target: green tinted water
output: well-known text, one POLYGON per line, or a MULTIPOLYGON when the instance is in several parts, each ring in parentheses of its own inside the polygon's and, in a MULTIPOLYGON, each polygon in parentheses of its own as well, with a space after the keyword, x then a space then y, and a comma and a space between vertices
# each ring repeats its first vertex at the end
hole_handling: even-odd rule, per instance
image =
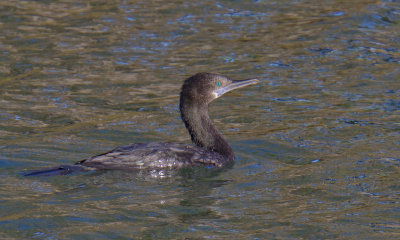
POLYGON ((400 4, 395 1, 216 1, 189 2, 173 1, 79 1, 2 1, 0 5, 0 239, 181 239, 185 238, 242 239, 397 239, 400 233, 399 193, 400 87, 400 4), (233 146, 237 157, 235 166, 221 171, 206 169, 187 170, 173 177, 160 174, 138 175, 116 171, 80 174, 45 178, 27 178, 20 175, 25 170, 70 163, 130 142, 169 141, 190 142, 189 137, 179 117, 178 95, 183 79, 200 71, 216 72, 237 79, 258 77, 262 83, 229 94, 212 104, 210 111, 215 123, 233 146))

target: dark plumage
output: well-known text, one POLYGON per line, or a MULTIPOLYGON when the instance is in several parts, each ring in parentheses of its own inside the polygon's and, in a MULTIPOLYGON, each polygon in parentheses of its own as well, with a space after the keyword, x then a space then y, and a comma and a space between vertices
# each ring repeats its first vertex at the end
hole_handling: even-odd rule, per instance
POLYGON ((135 169, 161 169, 168 168, 170 169, 193 166, 211 166, 220 167, 234 160, 234 154, 232 149, 214 125, 208 115, 208 104, 225 93, 238 88, 259 82, 255 79, 236 81, 217 74, 207 73, 198 73, 184 81, 180 96, 180 110, 182 119, 191 136, 192 140, 196 146, 179 143, 136 143, 124 146, 118 147, 110 151, 78 162, 73 165, 63 165, 58 167, 34 171, 30 172, 24 175, 51 175, 68 174, 77 170, 110 169, 120 169, 124 170, 135 169))

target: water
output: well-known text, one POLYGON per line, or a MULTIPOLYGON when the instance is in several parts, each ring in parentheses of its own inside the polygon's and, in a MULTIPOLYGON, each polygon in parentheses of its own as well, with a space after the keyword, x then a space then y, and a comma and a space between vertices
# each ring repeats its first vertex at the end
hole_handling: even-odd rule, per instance
POLYGON ((399 174, 400 158, 399 144, 400 136, 400 3, 396 1, 204 1, 192 2, 170 1, 1 1, 0 9, 0 239, 179 239, 190 238, 235 239, 397 239, 400 234, 399 174), (44 178, 28 178, 20 175, 23 171, 70 163, 131 142, 162 141, 190 142, 189 136, 180 120, 177 101, 181 82, 188 76, 201 71, 217 72, 236 79, 258 77, 262 83, 228 94, 211 105, 211 117, 235 149, 237 158, 234 166, 224 170, 200 169, 185 170, 173 176, 164 173, 134 174, 119 171, 99 172, 44 178))

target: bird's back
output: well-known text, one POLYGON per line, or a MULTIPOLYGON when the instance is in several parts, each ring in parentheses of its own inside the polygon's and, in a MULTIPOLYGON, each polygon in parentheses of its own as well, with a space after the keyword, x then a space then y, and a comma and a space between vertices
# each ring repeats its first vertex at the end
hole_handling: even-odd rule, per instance
POLYGON ((81 165, 86 167, 98 169, 120 169, 124 170, 135 169, 152 169, 175 168, 194 166, 200 166, 204 165, 221 167, 230 161, 218 153, 196 146, 179 143, 168 143, 154 142, 152 143, 136 143, 118 147, 110 151, 78 162, 77 165, 81 165))

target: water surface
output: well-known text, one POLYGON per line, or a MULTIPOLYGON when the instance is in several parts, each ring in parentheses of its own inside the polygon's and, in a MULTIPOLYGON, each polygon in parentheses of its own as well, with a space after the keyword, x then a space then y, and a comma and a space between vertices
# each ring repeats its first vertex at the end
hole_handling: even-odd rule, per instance
POLYGON ((186 238, 239 239, 397 239, 400 234, 399 174, 400 158, 400 2, 365 0, 357 1, 168 1, 15 1, 0 2, 0 227, 0 239, 182 239, 186 238), (171 177, 168 173, 136 174, 120 171, 98 172, 43 178, 28 178, 20 175, 23 171, 73 162, 131 142, 164 141, 191 142, 179 117, 178 96, 182 81, 195 72, 216 72, 235 79, 259 78, 262 83, 230 93, 211 105, 210 113, 216 124, 232 145, 236 153, 235 165, 224 170, 200 169, 184 170, 171 177))

